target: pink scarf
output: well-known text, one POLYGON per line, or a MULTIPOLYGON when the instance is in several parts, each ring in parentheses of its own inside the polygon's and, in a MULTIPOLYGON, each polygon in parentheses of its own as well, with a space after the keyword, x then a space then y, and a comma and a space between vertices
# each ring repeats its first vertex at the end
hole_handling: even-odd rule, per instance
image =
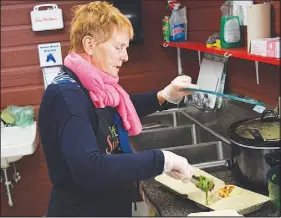
POLYGON ((123 124, 129 135, 136 135, 140 133, 142 129, 142 126, 133 104, 127 92, 118 84, 119 80, 119 77, 114 77, 100 70, 85 60, 79 55, 75 52, 68 54, 64 60, 64 65, 74 72, 79 79, 82 84, 89 92, 91 98, 93 102, 97 108, 103 108, 106 106, 112 107, 116 107, 117 111, 122 118, 123 124))

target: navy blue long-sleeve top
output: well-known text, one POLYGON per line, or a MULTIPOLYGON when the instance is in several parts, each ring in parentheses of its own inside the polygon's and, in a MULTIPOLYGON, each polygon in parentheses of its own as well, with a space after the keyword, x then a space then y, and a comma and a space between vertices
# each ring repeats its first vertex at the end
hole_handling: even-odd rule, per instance
MULTIPOLYGON (((43 148, 49 172, 49 176, 52 183, 53 187, 49 208, 55 207, 56 212, 51 213, 48 215, 61 216, 91 216, 100 215, 113 216, 118 215, 117 212, 123 204, 121 199, 126 198, 127 189, 125 187, 136 181, 144 180, 163 173, 164 159, 163 153, 159 150, 149 150, 136 153, 116 154, 106 154, 100 151, 95 133, 97 117, 93 116, 93 109, 92 104, 79 86, 75 83, 69 83, 67 84, 52 84, 48 86, 45 92, 40 106, 39 117, 39 129, 43 148), (110 212, 104 213, 99 211, 105 206, 103 202, 108 202, 113 200, 119 209, 111 207, 112 215, 110 212), (66 207, 81 203, 80 208, 85 208, 81 211, 71 213, 71 209, 62 209, 66 207), (91 202, 91 207, 85 209, 86 201, 91 202), (92 212, 90 208, 98 212, 92 212), (70 211, 66 214, 66 210, 70 211)), ((157 100, 157 92, 151 92, 149 93, 132 95, 131 99, 140 117, 162 109, 157 100)))

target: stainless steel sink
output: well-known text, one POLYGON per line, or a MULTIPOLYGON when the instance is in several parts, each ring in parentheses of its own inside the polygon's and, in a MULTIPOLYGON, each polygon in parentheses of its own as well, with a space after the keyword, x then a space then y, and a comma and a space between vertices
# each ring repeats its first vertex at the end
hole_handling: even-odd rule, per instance
POLYGON ((187 117, 178 109, 171 109, 171 110, 154 113, 154 114, 143 117, 141 120, 143 126, 143 130, 153 129, 157 128, 170 127, 175 127, 189 124, 193 124, 194 122, 187 117))
POLYGON ((142 118, 141 121, 143 125, 143 130, 139 135, 130 137, 130 142, 132 147, 135 152, 153 149, 169 150, 181 156, 186 157, 189 163, 202 169, 211 167, 224 165, 226 159, 229 159, 231 155, 231 149, 228 143, 224 141, 216 134, 209 129, 197 123, 190 117, 185 114, 184 109, 174 109, 166 111, 158 112, 142 118))
POLYGON ((219 139, 215 136, 203 128, 195 124, 187 125, 173 127, 159 128, 155 129, 143 130, 140 134, 136 136, 130 137, 130 141, 132 146, 135 151, 141 151, 151 149, 159 149, 172 147, 189 145, 201 143, 205 142, 209 142, 218 141, 219 139))
MULTIPOLYGON (((219 162, 219 165, 223 165, 226 159, 229 159, 231 155, 231 150, 230 146, 226 143, 222 141, 217 141, 213 142, 209 142, 191 145, 186 146, 182 146, 164 149, 174 152, 174 153, 184 157, 188 160, 190 164, 194 165, 198 164, 203 166, 205 162, 208 166, 211 166, 213 162, 214 163, 219 162)), ((206 168, 204 167, 199 167, 202 168, 206 168)))

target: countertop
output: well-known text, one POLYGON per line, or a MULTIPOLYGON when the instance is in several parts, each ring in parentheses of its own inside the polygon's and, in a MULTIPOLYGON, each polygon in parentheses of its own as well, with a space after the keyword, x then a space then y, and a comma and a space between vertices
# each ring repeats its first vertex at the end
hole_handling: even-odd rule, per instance
MULTIPOLYGON (((189 104, 185 108, 185 113, 189 115, 192 118, 219 134, 226 142, 228 141, 226 129, 232 123, 239 120, 250 118, 260 117, 260 114, 252 110, 254 106, 238 102, 225 101, 221 109, 216 112, 204 112, 196 108, 189 104)), ((162 216, 186 216, 191 213, 198 212, 202 212, 208 210, 195 203, 172 192, 157 182, 153 178, 142 182, 142 186, 145 196, 154 207, 155 207, 157 215, 162 216)), ((236 181, 230 170, 225 167, 217 167, 217 168, 205 170, 206 171, 229 184, 237 185, 243 188, 243 185, 236 181)), ((263 216, 280 217, 280 211, 275 208, 273 204, 269 201, 259 210, 250 214, 244 215, 249 217, 256 216, 254 217, 263 216)))
MULTIPOLYGON (((201 207, 195 203, 177 194, 172 192, 153 179, 150 179, 142 182, 142 188, 146 197, 147 197, 149 201, 156 209, 157 215, 162 216, 186 216, 191 213, 208 211, 208 209, 201 207)), ((255 212, 243 216, 246 217, 264 217, 262 216, 271 217, 280 217, 280 211, 278 211, 270 201, 264 204, 262 208, 255 212)), ((228 184, 233 184, 242 187, 233 177, 230 170, 221 168, 221 169, 217 168, 215 172, 211 172, 209 173, 224 181, 228 184)))

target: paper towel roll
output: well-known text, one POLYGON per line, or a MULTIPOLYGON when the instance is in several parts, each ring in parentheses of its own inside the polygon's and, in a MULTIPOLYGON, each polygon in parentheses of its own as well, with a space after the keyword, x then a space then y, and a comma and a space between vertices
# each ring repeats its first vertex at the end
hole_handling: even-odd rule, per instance
POLYGON ((271 5, 272 4, 269 3, 265 4, 258 4, 252 5, 248 7, 248 17, 247 36, 248 52, 250 52, 250 42, 255 39, 270 38, 271 36, 271 5))

